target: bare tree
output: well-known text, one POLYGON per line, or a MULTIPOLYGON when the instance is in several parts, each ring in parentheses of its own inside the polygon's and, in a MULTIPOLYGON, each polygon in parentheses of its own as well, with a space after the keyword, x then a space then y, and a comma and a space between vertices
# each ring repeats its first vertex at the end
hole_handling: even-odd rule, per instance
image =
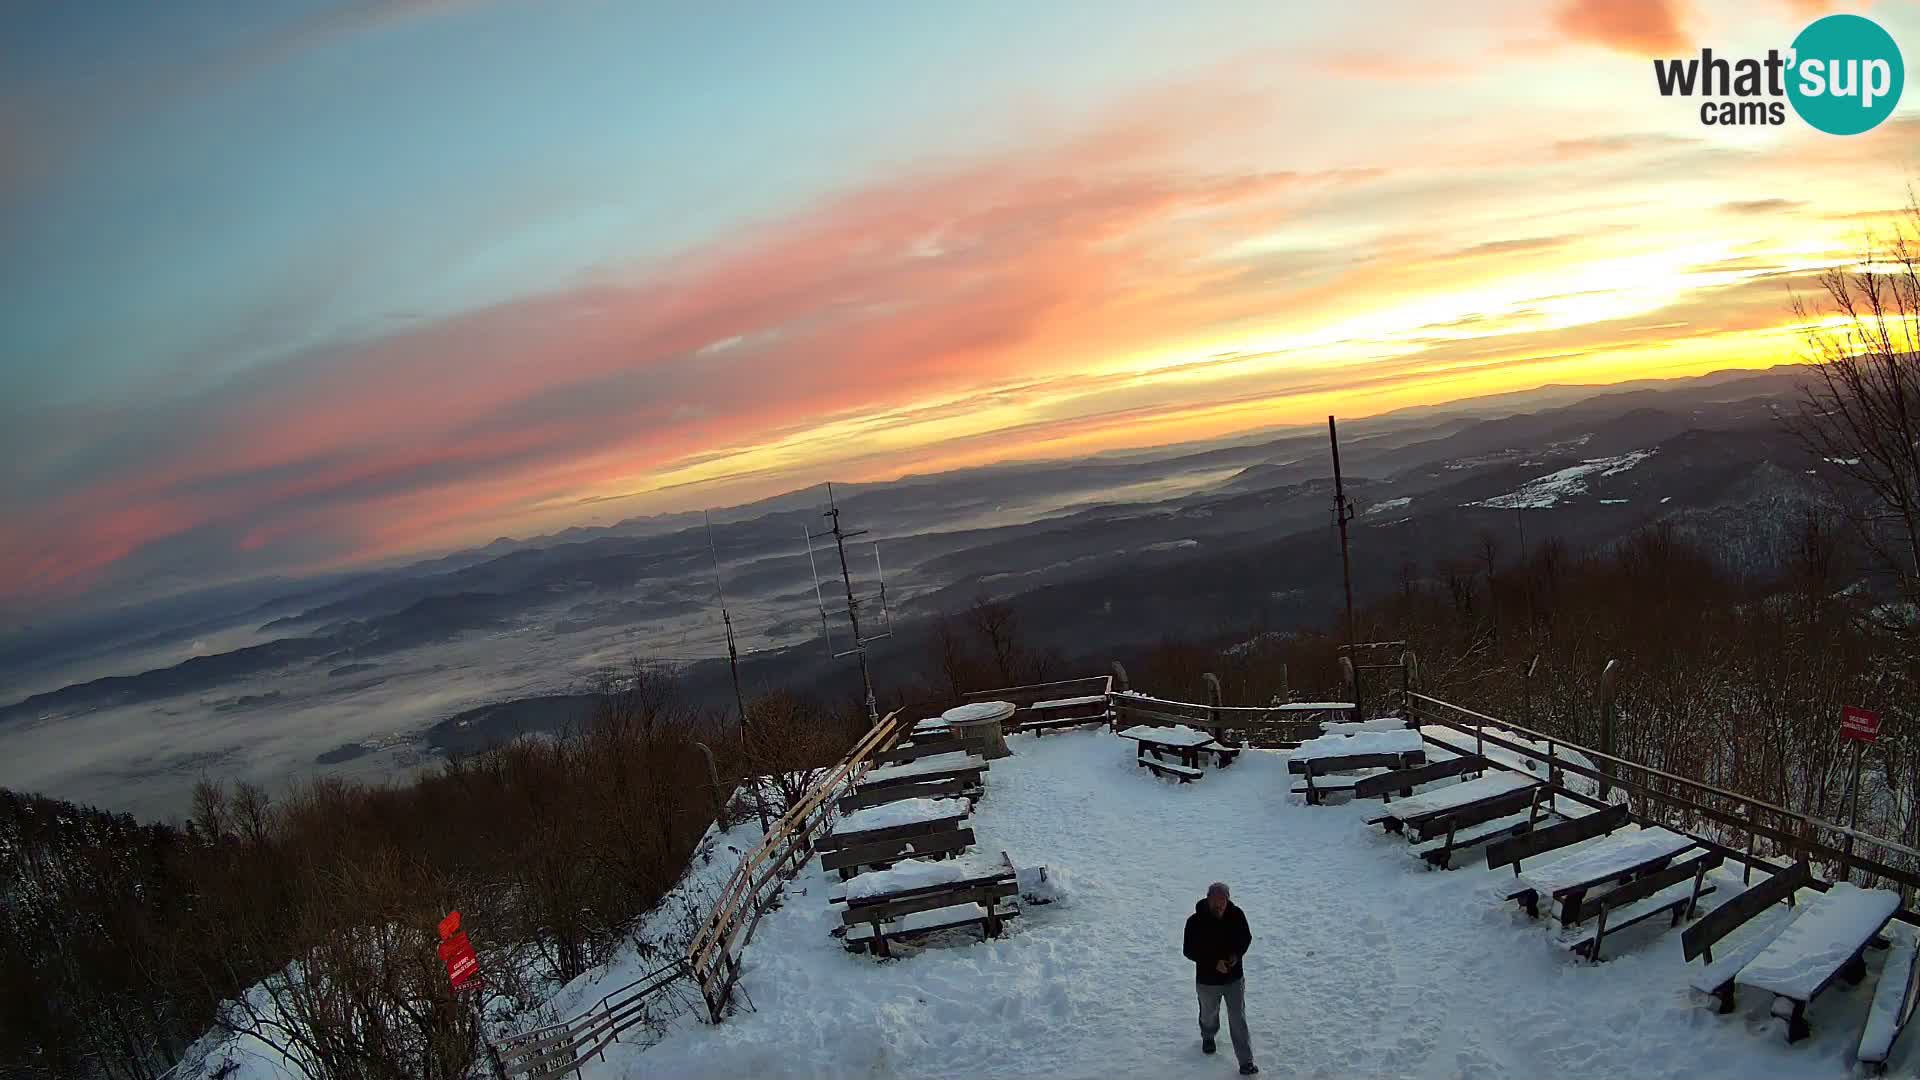
POLYGON ((1018 642, 1015 612, 1009 604, 980 596, 974 603, 970 611, 972 622, 986 644, 1001 686, 1008 686, 1018 682, 1017 673, 1021 651, 1018 642))
POLYGON ((1920 202, 1910 190, 1909 208, 1890 236, 1868 240, 1861 261, 1852 268, 1834 268, 1821 276, 1824 304, 1795 297, 1794 310, 1803 327, 1811 366, 1803 387, 1802 407, 1790 426, 1809 448, 1853 481, 1866 497, 1850 499, 1850 519, 1869 555, 1907 603, 1920 603, 1920 202))

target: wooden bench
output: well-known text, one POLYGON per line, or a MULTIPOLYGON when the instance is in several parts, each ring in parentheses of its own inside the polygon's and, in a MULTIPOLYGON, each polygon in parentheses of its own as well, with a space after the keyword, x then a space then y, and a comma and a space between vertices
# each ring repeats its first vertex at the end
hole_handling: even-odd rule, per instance
POLYGON ((1362 777, 1329 778, 1329 774, 1371 769, 1403 770, 1422 763, 1425 759, 1422 750, 1396 753, 1374 753, 1312 758, 1301 762, 1289 761, 1289 770, 1305 774, 1305 783, 1292 789, 1292 794, 1305 796, 1308 805, 1319 805, 1326 794, 1351 793, 1362 777))
POLYGON ((1354 785, 1354 799, 1382 798, 1384 803, 1390 804, 1393 792, 1399 791, 1403 797, 1412 795, 1417 786, 1449 777, 1481 772, 1487 767, 1484 759, 1469 754, 1424 764, 1414 768, 1369 776, 1354 785))
POLYGON ((1713 955, 1713 945, 1779 902, 1794 906, 1796 890, 1812 885, 1810 867, 1804 862, 1796 862, 1792 866, 1774 871, 1767 879, 1719 906, 1682 933, 1683 960, 1690 962, 1698 956, 1706 962, 1691 980, 1693 988, 1718 999, 1718 1013, 1731 1013, 1735 1007, 1734 978, 1742 967, 1774 940, 1790 920, 1786 918, 1754 935, 1737 950, 1716 961, 1713 955))
POLYGON ((1600 961, 1604 940, 1609 931, 1618 931, 1661 914, 1671 914, 1670 926, 1677 926, 1684 919, 1691 919, 1697 908, 1700 897, 1714 891, 1714 886, 1704 884, 1706 872, 1723 864, 1723 855, 1716 851, 1705 851, 1691 858, 1636 878, 1594 899, 1583 899, 1576 907, 1574 923, 1595 917, 1595 925, 1592 931, 1571 945, 1573 951, 1596 963, 1600 961), (1691 889, 1677 888, 1690 879, 1691 889))
MULTIPOLYGON (((934 755, 883 768, 870 770, 858 781, 857 790, 864 792, 893 787, 920 785, 948 779, 961 779, 965 786, 979 788, 984 786, 982 775, 987 769, 987 761, 975 754, 966 754, 964 758, 956 757, 955 764, 942 766, 936 759, 941 755, 934 755)), ((949 748, 945 752, 958 755, 959 751, 949 748)))
POLYGON ((975 836, 970 828, 960 827, 954 829, 914 836, 851 845, 820 853, 822 870, 838 871, 843 881, 862 867, 883 867, 908 858, 939 857, 968 850, 975 843, 975 836))
POLYGON ((1695 850, 1697 842, 1690 836, 1655 826, 1592 839, 1566 851, 1561 857, 1523 872, 1519 880, 1522 887, 1507 898, 1517 900, 1531 917, 1539 917, 1542 898, 1550 908, 1557 904, 1561 924, 1569 928, 1581 920, 1587 894, 1600 889, 1609 889, 1665 868, 1677 857, 1695 850))
POLYGON ((914 798, 965 798, 979 791, 978 787, 968 787, 963 777, 953 777, 922 784, 889 786, 868 790, 857 790, 840 798, 838 802, 839 812, 844 815, 863 808, 914 798))
POLYGON ((1883 1073, 1895 1042, 1911 1018, 1920 995, 1920 964, 1916 963, 1916 942, 1910 930, 1892 933, 1891 947, 1876 987, 1867 1022, 1861 1035, 1856 1058, 1872 1076, 1883 1073))
POLYGON ((1615 804, 1605 809, 1491 844, 1486 853, 1488 870, 1511 865, 1517 878, 1521 872, 1521 862, 1526 859, 1612 832, 1628 822, 1629 812, 1626 804, 1615 804))
POLYGON ((835 831, 820 838, 814 847, 820 854, 823 870, 837 870, 844 879, 861 867, 893 862, 919 853, 921 844, 942 845, 941 850, 952 850, 953 833, 965 833, 970 844, 971 838, 964 815, 956 815, 875 829, 852 831, 835 831))
POLYGON ((1457 853, 1469 850, 1482 844, 1510 837, 1524 835, 1537 827, 1552 823, 1558 818, 1551 808, 1551 799, 1545 800, 1548 808, 1542 809, 1541 800, 1537 799, 1523 812, 1482 821, 1459 821, 1451 817, 1440 819, 1446 831, 1434 839, 1415 843, 1411 849, 1431 866, 1440 869, 1451 869, 1451 859, 1457 853))
POLYGON ((991 871, 964 879, 847 900, 842 917, 847 948, 856 951, 866 949, 882 957, 890 955, 887 940, 976 924, 981 925, 986 937, 997 937, 1002 920, 1017 915, 1019 910, 1004 901, 1018 892, 1017 871, 1004 851, 991 871))
POLYGON ((1161 776, 1175 778, 1181 783, 1189 783, 1204 776, 1204 770, 1197 768, 1146 757, 1137 757, 1136 764, 1146 768, 1161 776))
POLYGON ((1735 974, 1734 982, 1775 994, 1775 1016, 1783 1003, 1789 1006, 1787 1039, 1790 1044, 1809 1037, 1810 1031, 1805 1014, 1810 1003, 1838 980, 1857 985, 1867 975, 1863 951, 1880 941, 1880 932, 1899 909, 1899 896, 1888 890, 1860 889, 1841 882, 1802 906, 1787 927, 1735 974))
POLYGON ((874 757, 875 768, 906 764, 913 761, 935 756, 956 753, 956 746, 950 738, 945 740, 922 741, 902 744, 878 754, 874 757))

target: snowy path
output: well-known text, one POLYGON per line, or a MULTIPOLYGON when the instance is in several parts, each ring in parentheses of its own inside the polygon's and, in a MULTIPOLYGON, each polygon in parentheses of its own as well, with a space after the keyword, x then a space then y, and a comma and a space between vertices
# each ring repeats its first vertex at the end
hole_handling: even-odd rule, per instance
MULTIPOLYGON (((1742 1012, 1722 1018, 1690 998, 1677 933, 1638 927, 1621 934, 1616 958, 1596 967, 1573 961, 1544 920, 1532 923, 1501 898, 1514 880, 1477 862, 1454 872, 1426 871, 1400 841, 1361 824, 1377 802, 1311 808, 1288 801, 1284 754, 1254 751, 1196 784, 1175 786, 1135 769, 1133 745, 1102 731, 1008 738, 1016 756, 995 762, 974 818, 980 851, 1046 866, 1067 897, 1049 906, 1029 906, 998 942, 964 938, 887 963, 846 953, 829 936, 828 881, 816 869, 801 877, 746 951, 744 987, 756 1007, 715 1028, 689 1024, 643 1055, 617 1047, 586 1078, 647 1077, 1223 1077, 1233 1074, 1232 1056, 1199 1054, 1191 966, 1179 955, 1182 923, 1210 880, 1228 880, 1256 938, 1245 960, 1254 1049, 1265 1075, 1315 1077, 1848 1077, 1880 964, 1859 988, 1834 987, 1810 1009, 1813 1039, 1787 1047, 1761 993, 1742 998, 1742 1012)), ((1720 878, 1719 901, 1740 891, 1738 873, 1720 878)), ((1905 1068, 1914 1044, 1903 1039, 1892 1068, 1905 1068)))

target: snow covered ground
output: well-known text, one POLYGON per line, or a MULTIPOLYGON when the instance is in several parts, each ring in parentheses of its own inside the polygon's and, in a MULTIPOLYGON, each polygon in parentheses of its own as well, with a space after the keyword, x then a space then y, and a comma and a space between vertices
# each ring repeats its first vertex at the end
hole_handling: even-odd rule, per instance
POLYGON ((1616 457, 1591 459, 1529 481, 1513 492, 1464 505, 1500 509, 1537 509, 1550 508, 1562 501, 1585 493, 1588 489, 1588 479, 1594 476, 1607 477, 1626 472, 1655 453, 1652 448, 1630 452, 1616 457))
MULTIPOLYGON (((1814 1037, 1789 1047, 1763 993, 1742 994, 1740 1011, 1722 1018, 1692 998, 1677 936, 1660 919, 1609 937, 1609 961, 1597 966, 1575 961, 1546 922, 1530 921, 1502 896, 1513 888, 1511 871, 1427 870, 1399 840, 1362 824, 1377 803, 1308 807, 1289 799, 1284 753, 1257 751, 1191 785, 1174 785, 1135 768, 1133 744, 1101 731, 1007 739, 1016 756, 993 762, 973 821, 981 852, 1045 866, 1062 899, 1026 910, 996 942, 963 932, 889 963, 847 953, 830 936, 829 877, 814 869, 801 876, 746 950, 743 988, 754 1006, 714 1028, 689 1021, 644 1053, 618 1045, 585 1072, 588 1080, 640 1077, 1203 1077, 1232 1075, 1232 1056, 1199 1054, 1191 965, 1180 956, 1181 925, 1210 880, 1228 880, 1255 934, 1246 962, 1253 1045, 1265 1075, 1315 1077, 1848 1077, 1884 953, 1869 951, 1870 977, 1858 987, 1830 989, 1808 1012, 1814 1037)), ((1893 1055, 1896 1076, 1920 1062, 1908 1037, 1893 1055)), ((1718 875, 1720 903, 1741 889, 1738 871, 1718 875)), ((568 996, 583 1003, 598 996, 584 983, 568 996)))

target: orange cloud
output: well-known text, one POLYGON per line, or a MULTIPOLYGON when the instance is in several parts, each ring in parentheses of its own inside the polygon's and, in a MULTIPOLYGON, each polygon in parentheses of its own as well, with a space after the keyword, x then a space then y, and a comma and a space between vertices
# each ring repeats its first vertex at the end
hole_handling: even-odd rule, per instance
POLYGON ((1556 12, 1555 23, 1559 30, 1570 38, 1637 55, 1654 55, 1686 49, 1690 42, 1682 27, 1684 11, 1680 0, 1569 0, 1556 12))

